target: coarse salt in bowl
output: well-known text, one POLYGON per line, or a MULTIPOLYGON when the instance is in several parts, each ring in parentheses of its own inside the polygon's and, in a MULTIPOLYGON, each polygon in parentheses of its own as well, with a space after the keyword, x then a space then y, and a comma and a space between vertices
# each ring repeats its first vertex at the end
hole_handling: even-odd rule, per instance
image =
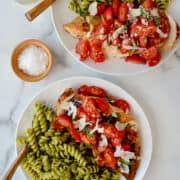
POLYGON ((38 81, 42 79, 48 75, 51 69, 53 64, 53 60, 51 52, 49 48, 42 42, 38 40, 32 39, 23 42, 18 45, 14 50, 12 54, 11 63, 12 63, 12 67, 16 75, 20 78, 26 81, 33 82, 38 81))
POLYGON ((30 75, 35 76, 42 74, 46 70, 48 63, 48 56, 46 52, 41 48, 34 45, 32 45, 28 47, 19 55, 18 60, 18 65, 21 70, 26 73, 30 75))

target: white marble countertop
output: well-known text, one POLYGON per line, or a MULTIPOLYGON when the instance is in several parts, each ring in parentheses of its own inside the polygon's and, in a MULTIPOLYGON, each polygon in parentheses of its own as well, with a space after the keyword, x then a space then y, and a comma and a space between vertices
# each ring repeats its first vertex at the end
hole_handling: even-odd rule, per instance
MULTIPOLYGON (((180 176, 179 173, 180 167, 179 163, 180 159, 180 90, 180 48, 170 59, 170 60, 157 69, 140 75, 125 77, 117 77, 107 76, 93 72, 75 63, 71 56, 66 53, 64 49, 58 41, 50 19, 50 12, 47 11, 32 23, 27 22, 24 16, 24 13, 29 7, 21 7, 11 0, 5 0, 0 7, 0 20, 1 24, 0 33, 0 84, 0 140, 1 144, 0 149, 0 176, 1 178, 9 166, 13 161, 15 157, 15 131, 18 119, 24 106, 28 103, 32 96, 51 82, 67 77, 81 75, 94 76, 109 80, 119 85, 130 93, 140 104, 146 113, 152 129, 153 141, 153 151, 152 160, 144 179, 147 180, 178 180, 180 176), (49 76, 45 79, 36 83, 26 83, 17 78, 12 71, 10 63, 10 58, 12 50, 20 41, 31 38, 40 39, 49 45, 53 52, 55 60, 55 65, 49 76)), ((13 179, 16 180, 21 180, 25 179, 19 168, 13 179)), ((177 11, 172 11, 180 23, 180 13, 177 11)), ((177 3, 178 9, 180 9, 180 2, 177 3)))

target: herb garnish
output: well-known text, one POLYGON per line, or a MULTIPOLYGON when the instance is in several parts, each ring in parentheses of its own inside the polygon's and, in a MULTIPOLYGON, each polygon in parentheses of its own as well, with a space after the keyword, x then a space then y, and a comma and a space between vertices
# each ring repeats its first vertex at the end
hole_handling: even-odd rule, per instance
POLYGON ((92 147, 91 144, 85 144, 87 148, 91 148, 92 147))
POLYGON ((155 23, 157 27, 160 27, 160 17, 156 17, 155 19, 155 23))
MULTIPOLYGON (((135 48, 139 47, 138 46, 135 40, 134 39, 133 37, 131 41, 132 42, 132 46, 135 48)), ((133 55, 134 54, 136 50, 134 49, 130 51, 130 55, 133 55)))
POLYGON ((128 123, 125 128, 131 128, 133 126, 129 123, 128 123))
POLYGON ((140 9, 141 15, 141 16, 147 19, 151 19, 152 17, 152 15, 148 12, 142 8, 140 9))
POLYGON ((122 163, 128 166, 131 166, 135 163, 132 161, 128 161, 124 159, 121 159, 121 163, 122 163))
POLYGON ((105 121, 109 124, 115 124, 116 120, 119 119, 120 119, 120 114, 116 112, 113 113, 108 116, 104 117, 105 121))
POLYGON ((110 96, 106 96, 106 100, 110 103, 114 102, 113 101, 110 96))

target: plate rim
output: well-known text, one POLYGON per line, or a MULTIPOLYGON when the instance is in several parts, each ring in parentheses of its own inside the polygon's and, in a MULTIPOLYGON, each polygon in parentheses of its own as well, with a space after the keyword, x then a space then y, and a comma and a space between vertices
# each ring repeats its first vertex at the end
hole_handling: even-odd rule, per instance
MULTIPOLYGON (((180 46, 180 38, 176 40, 176 42, 174 46, 171 50, 169 54, 165 57, 163 61, 160 61, 160 63, 158 65, 144 69, 142 71, 127 73, 121 73, 105 72, 102 70, 97 69, 87 65, 87 64, 82 62, 76 57, 74 55, 66 46, 61 38, 61 37, 58 31, 57 26, 55 21, 54 8, 55 7, 57 2, 55 2, 50 8, 50 13, 51 19, 55 32, 56 35, 58 40, 63 47, 74 60, 75 58, 75 61, 83 66, 88 69, 95 72, 106 75, 115 76, 133 76, 145 73, 150 72, 156 69, 157 69, 166 62, 170 59, 170 58, 180 46)), ((174 17, 172 18, 174 18, 176 22, 178 22, 174 17)))
MULTIPOLYGON (((146 124, 148 128, 149 138, 149 143, 148 145, 150 149, 149 152, 148 157, 146 161, 146 165, 141 176, 141 179, 143 179, 150 165, 152 159, 153 147, 153 140, 151 127, 148 119, 143 109, 137 100, 127 91, 122 88, 117 84, 108 80, 103 80, 105 79, 89 76, 72 76, 74 77, 69 77, 58 80, 49 84, 41 89, 37 92, 36 92, 34 96, 29 99, 18 117, 18 119, 15 132, 15 142, 14 140, 15 146, 15 151, 16 157, 18 154, 18 150, 17 152, 18 147, 18 143, 16 141, 17 136, 19 127, 19 125, 24 115, 24 114, 34 99, 40 95, 41 93, 45 91, 49 88, 55 84, 61 83, 64 81, 70 81, 83 79, 84 80, 88 79, 91 80, 99 81, 107 83, 117 88, 121 89, 122 92, 126 94, 140 107, 141 113, 144 117, 146 121, 146 124)), ((21 166, 20 165, 20 169, 23 174, 26 178, 27 180, 27 177, 24 170, 23 170, 21 166)), ((136 178, 135 178, 135 180, 140 180, 136 178)))

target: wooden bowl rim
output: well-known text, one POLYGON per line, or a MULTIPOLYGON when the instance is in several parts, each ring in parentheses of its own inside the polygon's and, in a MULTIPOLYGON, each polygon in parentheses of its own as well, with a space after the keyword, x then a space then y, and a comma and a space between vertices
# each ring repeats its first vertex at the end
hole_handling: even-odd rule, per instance
POLYGON ((39 40, 33 39, 27 39, 29 40, 25 40, 18 44, 14 49, 11 56, 11 65, 14 72, 19 78, 25 81, 30 82, 34 82, 39 81, 43 79, 48 75, 52 68, 53 63, 53 59, 52 54, 50 50, 47 45, 43 42, 39 40), (18 57, 24 49, 25 49, 29 46, 32 46, 30 45, 34 45, 43 49, 47 53, 48 57, 48 65, 46 71, 41 74, 37 76, 32 76, 25 73, 18 67, 18 57))

